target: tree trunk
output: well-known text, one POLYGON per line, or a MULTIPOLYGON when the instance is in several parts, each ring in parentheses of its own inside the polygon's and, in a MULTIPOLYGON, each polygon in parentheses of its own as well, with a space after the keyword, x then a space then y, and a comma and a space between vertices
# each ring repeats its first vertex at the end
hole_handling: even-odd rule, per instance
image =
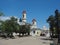
POLYGON ((13 37, 13 33, 11 33, 11 39, 13 37))
POLYGON ((28 34, 29 35, 30 35, 29 31, 28 34))

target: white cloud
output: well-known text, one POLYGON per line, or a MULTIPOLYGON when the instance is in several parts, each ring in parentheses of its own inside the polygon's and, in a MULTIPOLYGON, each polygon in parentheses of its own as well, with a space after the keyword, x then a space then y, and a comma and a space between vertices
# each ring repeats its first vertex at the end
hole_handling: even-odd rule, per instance
MULTIPOLYGON (((0 20, 4 21, 8 19, 10 19, 11 15, 10 17, 4 16, 5 17, 0 17, 0 20)), ((18 19, 17 21, 18 25, 19 23, 20 25, 19 18, 17 18, 15 15, 14 17, 18 19)))
POLYGON ((4 21, 11 18, 9 17, 0 17, 0 20, 2 20, 4 21))

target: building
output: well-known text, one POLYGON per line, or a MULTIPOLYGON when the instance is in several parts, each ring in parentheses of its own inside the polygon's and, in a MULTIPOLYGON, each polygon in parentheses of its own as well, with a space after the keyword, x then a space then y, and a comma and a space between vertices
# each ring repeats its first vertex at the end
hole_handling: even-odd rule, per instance
POLYGON ((41 29, 37 27, 37 23, 35 19, 33 19, 32 22, 31 28, 30 35, 35 36, 40 36, 41 32, 41 29))
POLYGON ((46 26, 43 26, 43 28, 41 32, 42 35, 48 37, 50 37, 50 33, 49 29, 46 28, 46 26))
POLYGON ((22 21, 18 23, 21 25, 26 25, 26 24, 30 25, 30 35, 33 36, 40 36, 41 32, 41 29, 37 27, 37 23, 35 19, 32 20, 32 24, 28 23, 26 17, 27 19, 26 15, 27 17, 25 9, 22 13, 22 21))

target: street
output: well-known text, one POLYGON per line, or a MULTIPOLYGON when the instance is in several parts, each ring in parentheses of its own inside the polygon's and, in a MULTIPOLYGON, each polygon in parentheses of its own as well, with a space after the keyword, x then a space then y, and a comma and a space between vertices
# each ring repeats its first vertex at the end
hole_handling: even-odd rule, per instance
POLYGON ((0 39, 0 45, 50 45, 50 42, 52 41, 41 39, 44 37, 34 37, 30 36, 28 37, 24 37, 13 39, 7 39, 9 40, 4 39, 0 39))

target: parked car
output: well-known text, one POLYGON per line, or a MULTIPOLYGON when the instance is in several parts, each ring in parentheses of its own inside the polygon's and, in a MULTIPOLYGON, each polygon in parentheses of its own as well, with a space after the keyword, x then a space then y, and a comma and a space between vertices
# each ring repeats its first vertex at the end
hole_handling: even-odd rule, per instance
POLYGON ((45 34, 43 33, 41 33, 40 36, 45 36, 45 34))

